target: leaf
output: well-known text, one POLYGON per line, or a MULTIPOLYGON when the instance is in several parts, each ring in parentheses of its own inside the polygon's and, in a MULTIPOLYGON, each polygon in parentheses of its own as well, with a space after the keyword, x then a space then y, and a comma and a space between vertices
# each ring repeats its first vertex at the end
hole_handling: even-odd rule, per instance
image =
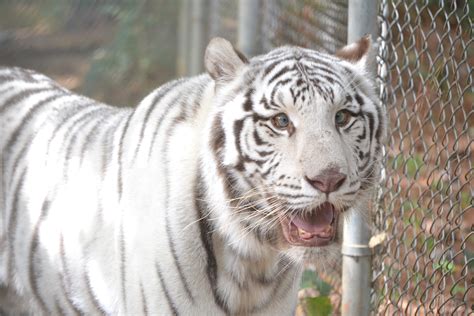
POLYGON ((317 277, 315 272, 311 270, 308 269, 304 271, 302 276, 300 288, 302 289, 309 288, 315 288, 317 283, 317 277))
POLYGON ((307 298, 305 299, 307 314, 307 316, 327 316, 331 315, 332 309, 331 301, 330 300, 328 296, 321 296, 312 298, 307 298))
POLYGON ((322 296, 326 296, 329 295, 330 291, 332 290, 332 286, 331 285, 320 278, 315 271, 307 269, 303 272, 302 281, 301 279, 300 289, 310 288, 314 288, 318 290, 318 291, 322 296))

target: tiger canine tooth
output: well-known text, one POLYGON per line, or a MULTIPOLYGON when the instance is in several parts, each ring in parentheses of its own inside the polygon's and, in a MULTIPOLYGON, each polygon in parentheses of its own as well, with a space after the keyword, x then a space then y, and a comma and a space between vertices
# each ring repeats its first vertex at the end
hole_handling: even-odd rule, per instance
POLYGON ((312 234, 306 231, 305 230, 298 227, 297 229, 298 233, 301 238, 308 238, 312 236, 312 234))

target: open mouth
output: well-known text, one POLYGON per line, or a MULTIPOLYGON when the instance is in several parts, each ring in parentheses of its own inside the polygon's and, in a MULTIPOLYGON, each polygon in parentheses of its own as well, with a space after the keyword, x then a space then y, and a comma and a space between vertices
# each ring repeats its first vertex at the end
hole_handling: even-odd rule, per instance
POLYGON ((306 213, 301 215, 296 215, 291 217, 285 216, 280 221, 282 226, 283 234, 288 243, 296 246, 315 247, 328 246, 336 237, 339 212, 330 202, 325 202, 319 206, 310 213, 306 213))

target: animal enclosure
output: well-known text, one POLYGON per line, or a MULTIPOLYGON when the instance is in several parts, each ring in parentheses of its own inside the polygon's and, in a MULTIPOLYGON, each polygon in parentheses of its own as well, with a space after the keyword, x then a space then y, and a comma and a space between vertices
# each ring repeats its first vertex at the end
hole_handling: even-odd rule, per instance
MULTIPOLYGON (((389 117, 389 133, 384 151, 383 168, 373 202, 371 224, 372 234, 385 233, 385 239, 372 251, 372 263, 370 300, 362 303, 370 306, 371 313, 379 315, 468 315, 474 310, 474 217, 473 204, 474 162, 473 74, 474 52, 472 33, 474 9, 474 0, 445 0, 401 1, 380 0, 371 2, 377 13, 375 42, 377 46, 375 82, 380 101, 386 107, 389 117)), ((290 0, 186 0, 176 1, 166 0, 134 2, 77 0, 69 2, 46 0, 40 6, 29 1, 0 1, 0 63, 32 68, 43 72, 67 87, 111 104, 132 106, 152 89, 171 78, 201 73, 204 50, 210 38, 217 36, 226 37, 249 55, 256 55, 281 45, 297 45, 332 53, 347 43, 349 7, 358 1, 290 0)), ((310 315, 313 308, 336 314, 341 312, 341 295, 348 290, 341 287, 341 264, 320 268, 316 263, 309 265, 302 282, 301 304, 296 313, 310 315)))

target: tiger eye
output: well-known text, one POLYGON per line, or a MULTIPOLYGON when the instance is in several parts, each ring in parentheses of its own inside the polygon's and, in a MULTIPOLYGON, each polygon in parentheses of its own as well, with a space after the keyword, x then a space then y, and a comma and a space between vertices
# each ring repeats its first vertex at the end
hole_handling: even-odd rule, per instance
POLYGON ((289 127, 290 123, 290 120, 287 115, 283 113, 279 113, 272 118, 272 122, 274 126, 281 129, 285 129, 289 127))
POLYGON ((351 115, 348 111, 344 110, 341 110, 336 113, 335 120, 336 125, 340 127, 345 126, 349 121, 351 117, 351 115))

